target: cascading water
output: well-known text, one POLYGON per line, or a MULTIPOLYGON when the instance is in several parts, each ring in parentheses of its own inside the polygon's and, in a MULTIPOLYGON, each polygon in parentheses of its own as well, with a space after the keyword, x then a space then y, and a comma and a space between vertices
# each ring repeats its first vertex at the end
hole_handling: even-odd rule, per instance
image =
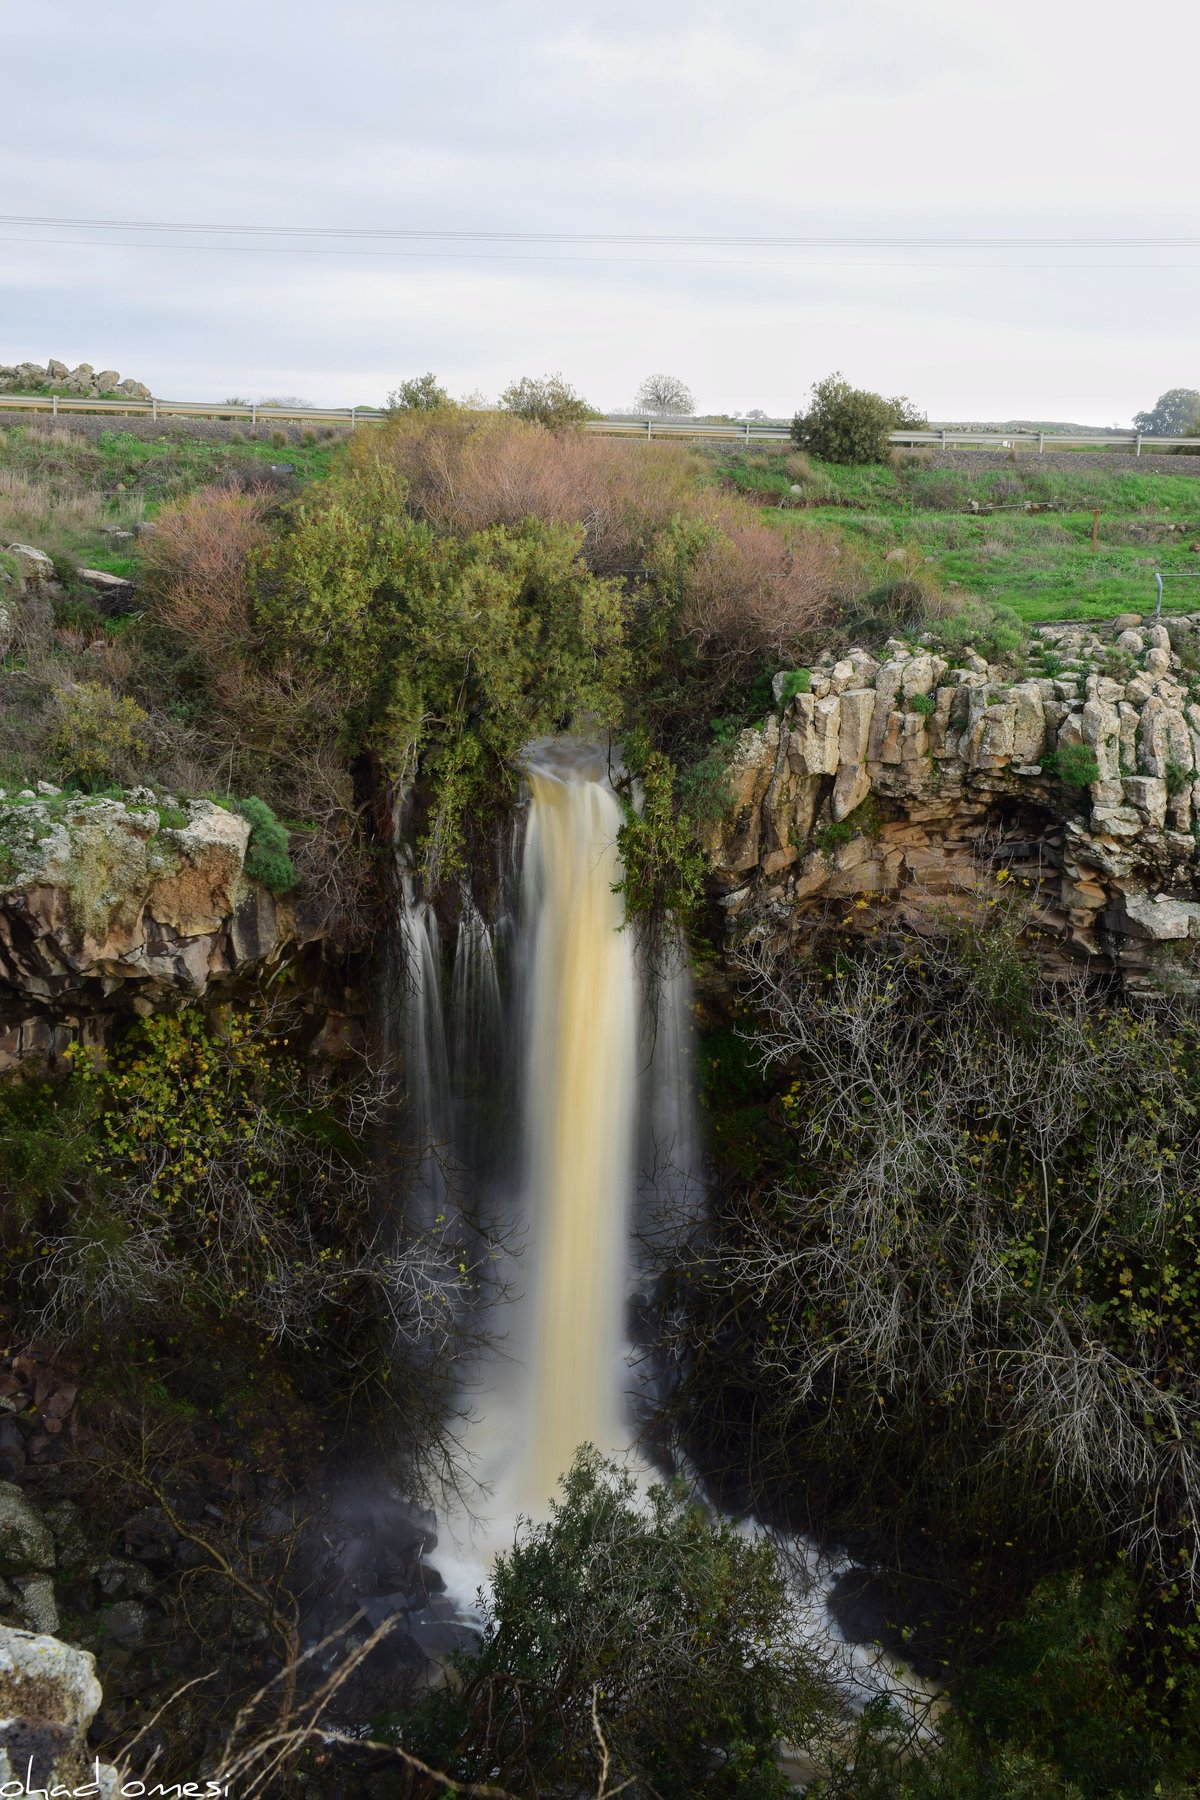
MULTIPOLYGON (((466 1617, 493 1552, 510 1544, 516 1516, 541 1516, 582 1442, 611 1455, 628 1454, 633 1441, 633 1371, 626 1320, 632 1274, 653 1268, 656 1251, 699 1223, 702 1155, 691 1074, 691 992, 684 946, 668 940, 656 968, 641 975, 632 932, 624 928, 617 838, 622 816, 602 750, 566 737, 535 743, 525 754, 530 795, 521 868, 520 919, 512 957, 517 989, 506 1015, 522 1029, 520 1150, 509 1182, 494 1182, 503 1238, 521 1253, 502 1253, 496 1289, 506 1289, 498 1348, 481 1370, 463 1443, 482 1491, 483 1531, 450 1517, 458 1563, 446 1570, 466 1617)), ((409 975, 404 1037, 410 1073, 410 1113, 438 1146, 452 1124, 462 1150, 483 1125, 478 1101, 464 1101, 465 1089, 493 1090, 504 1108, 504 1013, 493 939, 479 913, 463 905, 450 990, 450 1049, 442 1021, 437 920, 405 884, 400 910, 409 975)), ((805 1539, 784 1542, 799 1614, 820 1650, 841 1662, 849 1689, 927 1699, 927 1690, 879 1652, 837 1642, 824 1600, 848 1558, 826 1559, 805 1539)), ((440 1152, 422 1164, 415 1187, 418 1215, 445 1195, 440 1152)))
POLYGON ((526 1142, 532 1276, 531 1360, 520 1501, 542 1510, 583 1441, 609 1453, 627 1444, 624 1342, 625 1284, 636 1099, 637 982, 632 942, 623 925, 616 840, 622 816, 601 756, 585 746, 555 741, 530 750, 528 769, 532 798, 524 868, 524 915, 530 950, 529 967, 526 1142))

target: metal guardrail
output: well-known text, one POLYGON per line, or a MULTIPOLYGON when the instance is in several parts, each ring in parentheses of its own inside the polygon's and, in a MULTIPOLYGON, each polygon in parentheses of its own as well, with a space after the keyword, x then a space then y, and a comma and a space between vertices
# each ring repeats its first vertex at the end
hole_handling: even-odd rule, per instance
MULTIPOLYGON (((59 416, 72 413, 147 415, 154 419, 170 417, 198 417, 246 421, 253 426, 267 422, 346 424, 352 428, 384 420, 389 414, 382 408, 318 408, 124 398, 111 400, 60 396, 0 395, 0 410, 26 410, 59 416)), ((1138 433, 1086 434, 960 431, 948 429, 893 431, 888 442, 899 447, 976 447, 1006 449, 1036 446, 1038 454, 1061 448, 1125 447, 1139 457, 1144 447, 1152 452, 1199 446, 1196 438, 1147 437, 1138 433)), ((616 415, 586 422, 586 431, 635 439, 721 440, 747 443, 790 442, 790 426, 784 421, 751 421, 709 422, 701 419, 616 415)))

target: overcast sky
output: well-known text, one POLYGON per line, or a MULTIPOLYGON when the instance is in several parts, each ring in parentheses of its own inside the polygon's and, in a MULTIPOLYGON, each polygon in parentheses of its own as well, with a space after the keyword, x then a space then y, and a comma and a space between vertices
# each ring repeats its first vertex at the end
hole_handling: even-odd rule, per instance
POLYGON ((597 406, 622 407, 652 369, 682 375, 704 410, 792 412, 814 379, 838 367, 857 384, 910 394, 936 418, 977 419, 1019 416, 1124 424, 1169 385, 1200 385, 1200 247, 966 250, 959 247, 819 248, 264 238, 30 226, 11 220, 36 217, 376 230, 822 238, 1193 238, 1200 245, 1196 176, 1185 132, 1200 32, 1195 0, 1116 8, 1112 0, 1006 0, 1003 8, 960 0, 556 0, 104 0, 0 0, 0 362, 56 357, 118 368, 171 399, 295 393, 322 405, 377 402, 404 376, 432 368, 453 391, 495 395, 515 375, 560 370, 597 406))

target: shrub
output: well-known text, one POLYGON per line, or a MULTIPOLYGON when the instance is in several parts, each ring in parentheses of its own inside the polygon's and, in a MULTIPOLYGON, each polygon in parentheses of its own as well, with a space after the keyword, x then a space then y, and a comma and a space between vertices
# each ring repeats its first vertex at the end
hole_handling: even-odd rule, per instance
POLYGON ((908 697, 905 703, 907 710, 927 718, 933 715, 937 709, 937 703, 936 696, 932 694, 917 694, 908 697))
POLYGON ((634 445, 574 432, 549 434, 510 414, 474 416, 454 409, 437 412, 397 414, 373 434, 361 434, 347 449, 351 465, 368 471, 381 460, 404 482, 409 510, 439 529, 462 536, 494 525, 517 527, 533 516, 547 523, 581 523, 584 528, 584 552, 590 567, 601 573, 640 567, 655 533, 695 502, 695 457, 681 444, 634 445))
POLYGON ((845 464, 881 463, 888 458, 890 433, 917 417, 907 399, 889 400, 872 391, 855 389, 838 372, 813 385, 808 412, 796 414, 791 431, 796 444, 830 462, 845 464))
POLYGON ((779 702, 780 709, 784 708, 798 695, 808 693, 811 688, 811 672, 807 669, 798 669, 787 672, 780 683, 779 702))
POLYGON ((496 1561, 479 1654, 455 1657, 455 1683, 438 1691, 400 1735, 402 1745, 463 1781, 487 1780, 505 1791, 529 1795, 614 1793, 629 1784, 639 1793, 717 1800, 766 1800, 789 1791, 775 1760, 779 1741, 810 1742, 829 1710, 828 1688, 797 1631, 789 1597, 770 1544, 749 1542, 729 1521, 708 1516, 676 1490, 654 1485, 640 1502, 633 1478, 586 1447, 580 1451, 545 1524, 520 1523, 512 1549, 496 1561))
POLYGON ((500 404, 503 409, 531 423, 539 424, 556 431, 579 425, 593 415, 593 410, 558 372, 539 378, 527 376, 511 384, 500 396, 500 404))
POLYGON ((438 382, 431 371, 402 381, 388 396, 387 408, 388 412, 434 411, 453 405, 449 393, 438 382))
POLYGON ((252 796, 236 802, 234 810, 249 822, 251 829, 244 865, 247 875, 258 881, 276 895, 283 895, 296 885, 297 876, 289 852, 289 838, 286 829, 279 823, 270 807, 260 799, 252 796))
POLYGON ((46 750, 57 772, 64 780, 71 780, 88 789, 107 785, 130 775, 147 754, 148 715, 132 700, 96 683, 82 682, 57 690, 53 698, 52 721, 46 739, 46 750))
POLYGON ((245 655, 253 633, 250 563, 269 539, 265 519, 268 501, 265 491, 235 492, 207 486, 162 509, 139 539, 139 580, 142 600, 148 615, 185 635, 209 662, 220 663, 245 655))
POLYGON ((1070 787, 1086 788, 1099 779, 1099 764, 1092 749, 1085 745, 1064 745, 1044 756, 1042 762, 1043 771, 1070 787))

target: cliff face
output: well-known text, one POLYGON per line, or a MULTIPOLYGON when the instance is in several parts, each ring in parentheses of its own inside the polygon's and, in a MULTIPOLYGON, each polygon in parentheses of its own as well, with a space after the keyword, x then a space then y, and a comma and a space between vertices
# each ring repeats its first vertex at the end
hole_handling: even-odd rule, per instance
POLYGON ((970 910, 996 885, 1018 877, 1029 883, 1051 973, 1076 965, 1120 972, 1132 987, 1168 963, 1187 980, 1188 946, 1200 936, 1200 631, 1191 619, 1142 630, 1122 619, 1102 635, 1083 627, 1043 626, 1035 634, 1019 679, 968 651, 955 667, 933 649, 890 642, 883 661, 861 649, 817 667, 810 686, 762 729, 742 732, 730 769, 733 805, 707 845, 730 940, 785 935, 822 910, 863 915, 862 898, 901 912, 910 929, 928 929, 935 910, 970 910))
POLYGON ((43 782, 38 791, 0 797, 0 1071, 30 1055, 56 1057, 71 1041, 104 1042, 118 1018, 202 996, 213 986, 255 977, 319 935, 300 912, 246 876, 244 863, 250 828, 245 819, 206 800, 165 803, 149 789, 135 790, 124 799, 61 794, 43 782))

